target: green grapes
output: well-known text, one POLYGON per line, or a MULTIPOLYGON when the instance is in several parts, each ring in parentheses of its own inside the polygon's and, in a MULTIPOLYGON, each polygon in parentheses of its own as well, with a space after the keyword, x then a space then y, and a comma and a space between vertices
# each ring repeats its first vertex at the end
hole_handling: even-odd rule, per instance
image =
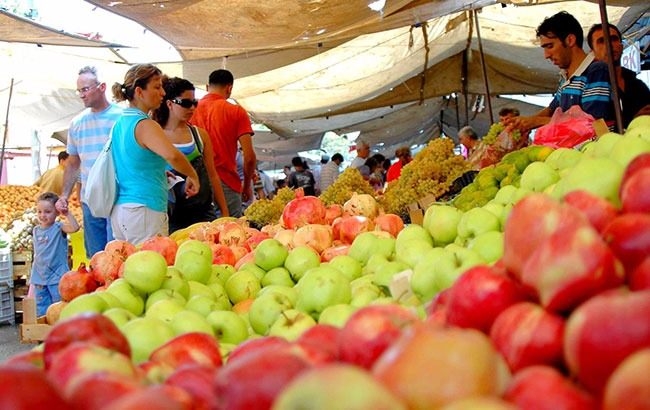
POLYGON ((362 176, 358 169, 354 168, 348 167, 339 175, 332 185, 329 186, 319 197, 325 205, 337 204, 342 205, 352 197, 353 193, 362 194, 369 194, 374 196, 374 190, 370 184, 362 176))

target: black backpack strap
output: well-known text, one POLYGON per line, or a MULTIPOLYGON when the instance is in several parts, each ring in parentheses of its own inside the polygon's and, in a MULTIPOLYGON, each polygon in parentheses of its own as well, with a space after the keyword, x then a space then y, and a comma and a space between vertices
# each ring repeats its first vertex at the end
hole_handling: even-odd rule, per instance
POLYGON ((203 143, 198 130, 196 126, 192 125, 191 124, 190 129, 190 130, 198 150, 200 154, 203 154, 203 143))

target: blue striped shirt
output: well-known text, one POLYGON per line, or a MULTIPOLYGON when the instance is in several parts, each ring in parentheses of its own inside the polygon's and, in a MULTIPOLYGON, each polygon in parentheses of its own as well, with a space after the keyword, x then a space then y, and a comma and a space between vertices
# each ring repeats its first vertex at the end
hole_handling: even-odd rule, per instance
POLYGON ((563 77, 560 81, 558 89, 549 107, 552 114, 559 106, 564 112, 572 106, 579 105, 583 111, 591 115, 596 119, 602 118, 606 121, 614 121, 615 117, 608 69, 606 63, 593 60, 593 54, 588 54, 576 71, 568 80, 563 72, 563 77))
POLYGON ((89 107, 72 120, 68 133, 67 148, 67 152, 71 155, 78 155, 80 158, 80 174, 82 186, 82 195, 87 178, 89 170, 96 160, 100 152, 108 139, 111 129, 116 120, 121 116, 123 109, 116 104, 111 104, 105 110, 95 113, 89 107))

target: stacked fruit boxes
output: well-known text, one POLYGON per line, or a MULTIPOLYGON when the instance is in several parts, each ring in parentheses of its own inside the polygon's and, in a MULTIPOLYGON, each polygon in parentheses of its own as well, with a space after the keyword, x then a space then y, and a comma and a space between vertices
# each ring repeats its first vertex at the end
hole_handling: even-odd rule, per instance
POLYGON ((14 276, 12 262, 12 256, 9 247, 0 248, 0 323, 8 323, 14 326, 15 322, 15 315, 13 289, 13 280, 14 276))

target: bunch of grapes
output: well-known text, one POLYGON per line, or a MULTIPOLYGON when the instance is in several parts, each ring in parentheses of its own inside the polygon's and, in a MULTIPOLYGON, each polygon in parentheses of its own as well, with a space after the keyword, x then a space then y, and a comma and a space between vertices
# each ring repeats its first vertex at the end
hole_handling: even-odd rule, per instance
POLYGON ((486 145, 490 145, 494 143, 496 140, 498 136, 505 128, 505 126, 499 122, 497 123, 493 123, 490 127, 488 132, 482 139, 482 140, 486 145))
POLYGON ((295 191, 288 187, 284 187, 279 189, 274 197, 274 199, 276 199, 282 203, 284 205, 288 204, 287 203, 295 198, 295 191))
POLYGON ((251 225, 255 226, 259 228, 270 224, 274 224, 279 222, 281 216, 285 206, 288 202, 295 198, 295 192, 291 188, 285 187, 279 189, 273 199, 262 199, 255 201, 245 209, 244 214, 251 225))
POLYGON ((469 164, 460 156, 454 154, 454 142, 447 138, 436 138, 414 157, 412 161, 402 169, 400 177, 389 184, 380 202, 386 212, 402 215, 407 213, 409 205, 428 195, 432 195, 438 198, 445 194, 454 180, 469 169, 469 164))
POLYGON ((374 196, 374 190, 370 184, 362 176, 358 169, 354 168, 348 167, 339 175, 332 185, 329 186, 319 197, 325 205, 338 204, 342 205, 351 198, 353 193, 362 194, 369 194, 374 196))

